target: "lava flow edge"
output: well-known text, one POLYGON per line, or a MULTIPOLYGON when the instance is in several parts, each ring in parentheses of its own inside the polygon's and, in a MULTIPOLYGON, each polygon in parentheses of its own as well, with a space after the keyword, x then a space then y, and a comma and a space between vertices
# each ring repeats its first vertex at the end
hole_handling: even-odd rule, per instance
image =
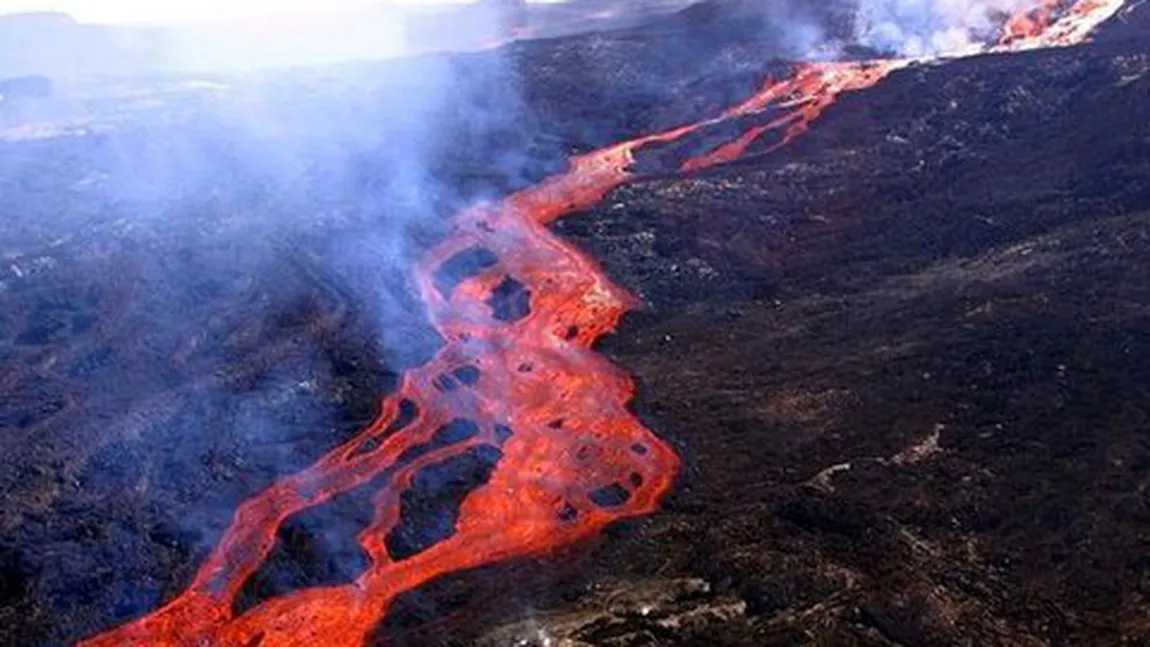
MULTIPOLYGON (((653 513, 676 480, 681 462, 674 449, 627 410, 636 388, 631 377, 591 349, 636 303, 634 297, 611 282, 595 262, 548 231, 547 223, 593 206, 612 190, 635 178, 630 169, 635 153, 646 145, 673 142, 710 125, 782 111, 781 115, 746 128, 738 138, 687 159, 678 169, 688 173, 737 159, 770 131, 779 135, 770 153, 803 133, 841 93, 866 89, 913 60, 801 63, 790 78, 769 82, 754 97, 712 119, 624 142, 572 159, 567 171, 494 204, 477 206, 457 217, 452 234, 425 256, 416 273, 422 298, 445 345, 431 361, 406 375, 397 392, 384 400, 379 418, 361 433, 302 472, 284 478, 240 506, 232 524, 185 591, 156 612, 81 643, 88 647, 123 645, 331 645, 362 646, 397 596, 442 575, 512 558, 543 554, 594 536, 613 521, 653 513), (372 564, 351 584, 302 590, 269 600, 237 616, 231 609, 243 585, 270 554, 279 526, 291 515, 382 477, 389 479, 375 496, 375 521, 358 536, 372 564), (422 469, 468 453, 485 455, 494 464, 485 483, 463 498, 453 535, 403 559, 393 559, 386 540, 401 522, 401 497, 422 469)), ((1122 6, 1122 0, 1084 0, 1068 7, 1058 0, 1049 0, 1036 10, 1011 17, 994 52, 1078 44, 1122 6)))

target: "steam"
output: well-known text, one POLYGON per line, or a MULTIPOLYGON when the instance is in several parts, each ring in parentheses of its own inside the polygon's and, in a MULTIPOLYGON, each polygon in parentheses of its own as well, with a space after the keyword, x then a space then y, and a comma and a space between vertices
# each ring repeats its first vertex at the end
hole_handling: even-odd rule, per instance
POLYGON ((767 4, 764 8, 768 23, 772 25, 783 25, 784 29, 775 29, 768 35, 771 39, 777 41, 782 50, 789 55, 811 60, 827 59, 836 57, 841 44, 830 36, 825 20, 809 7, 807 2, 780 2, 767 4))
MULTIPOLYGON (((371 415, 391 373, 419 364, 435 347, 409 282, 411 267, 455 211, 533 179, 539 165, 526 153, 535 124, 527 117, 513 59, 499 52, 224 75, 194 85, 178 75, 138 77, 114 55, 74 56, 65 42, 61 66, 12 70, 17 73, 75 69, 119 75, 56 82, 58 96, 6 100, 0 116, 0 292, 12 312, 75 308, 94 318, 82 342, 30 327, 28 352, 51 350, 59 376, 78 375, 87 389, 72 402, 92 427, 70 430, 63 418, 46 418, 41 432, 53 442, 90 438, 91 456, 82 462, 84 488, 117 491, 122 508, 172 510, 163 523, 189 552, 213 545, 241 501, 277 476, 300 469, 347 434, 344 410, 371 415), (73 134, 6 140, 7 118, 14 129, 33 119, 39 131, 73 134), (44 115, 39 106, 56 101, 70 105, 66 120, 44 115), (40 292, 61 296, 40 307, 40 292)), ((319 38, 315 53, 269 37, 264 42, 284 45, 261 60, 234 60, 226 47, 194 49, 178 68, 255 67, 375 53, 326 50, 319 38)), ((81 578, 106 566, 102 540, 69 551, 71 567, 44 585, 49 591, 91 590, 81 578)), ((79 614, 118 607, 135 614, 159 603, 158 594, 107 586, 80 604, 79 614)), ((108 545, 152 564, 171 558, 174 549, 128 530, 108 545)), ((476 25, 497 25, 497 9, 474 8, 467 23, 440 27, 440 43, 475 40, 476 25)), ((12 360, 6 364, 31 393, 39 377, 12 360)), ((15 483, 15 475, 0 475, 0 489, 15 483)), ((54 19, 46 28, 80 29, 54 19)), ((68 309, 35 316, 54 321, 68 309)), ((127 569, 124 580, 147 579, 127 569)))
POLYGON ((1050 0, 833 0, 817 3, 806 0, 698 0, 702 2, 729 3, 734 9, 734 16, 745 18, 748 24, 757 19, 763 24, 762 41, 776 47, 783 56, 810 61, 879 56, 915 59, 954 56, 975 53, 998 41, 1005 25, 1011 16, 1050 6, 1050 0))
POLYGON ((1045 3, 1041 0, 859 0, 857 15, 859 44, 913 58, 961 54, 976 50, 993 38, 1007 16, 1018 12, 1036 9, 1045 3))

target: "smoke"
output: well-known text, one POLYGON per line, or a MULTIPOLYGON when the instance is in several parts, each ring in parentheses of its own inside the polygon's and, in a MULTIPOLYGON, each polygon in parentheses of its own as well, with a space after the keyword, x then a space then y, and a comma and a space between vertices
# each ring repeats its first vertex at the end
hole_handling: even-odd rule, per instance
POLYGON ((1044 4, 1043 0, 859 0, 857 11, 858 42, 863 45, 909 57, 943 56, 964 53, 978 48, 994 38, 1005 17, 1017 12, 1035 9, 1044 4))
MULTIPOLYGON (((31 454, 35 447, 75 447, 68 464, 78 476, 61 489, 53 528, 21 530, 22 558, 43 574, 36 586, 84 618, 111 608, 130 616, 160 603, 160 591, 136 587, 177 565, 184 570, 215 542, 241 501, 279 476, 299 469, 364 426, 398 373, 427 357, 439 343, 427 326, 410 278, 413 265, 458 210, 539 178, 540 159, 559 158, 556 151, 533 151, 536 126, 525 108, 513 59, 494 51, 467 55, 431 54, 404 60, 215 76, 196 84, 176 75, 81 80, 57 87, 76 108, 68 123, 43 124, 36 131, 69 135, 5 139, 0 114, 0 292, 6 305, 0 313, 0 379, 8 393, 29 394, 0 403, 0 426, 11 440, 6 420, 28 421, 27 457, 10 459, 17 465, 56 461, 55 453, 31 454), (116 535, 86 533, 95 513, 66 511, 79 500, 113 518, 140 510, 116 535), (94 585, 91 577, 115 566, 114 583, 94 585), (55 415, 44 403, 67 402, 68 415, 55 415), (54 571, 48 567, 59 553, 73 560, 54 571), (78 601, 72 591, 93 592, 78 601)), ((55 467, 39 472, 0 474, 0 490, 27 494, 63 478, 55 467)), ((457 34, 440 24, 440 42, 474 39, 476 24, 498 24, 498 11, 476 6, 457 34)))
POLYGON ((777 27, 771 30, 768 37, 777 44, 787 54, 809 60, 832 58, 836 55, 840 45, 831 35, 826 15, 819 12, 812 2, 771 2, 764 7, 768 24, 777 27), (778 24, 785 27, 778 30, 778 24))
POLYGON ((369 7, 302 13, 287 10, 245 20, 146 25, 86 23, 60 13, 4 15, 0 6, 0 77, 39 74, 58 79, 100 75, 131 76, 160 73, 232 73, 288 66, 318 65, 357 60, 376 60, 436 51, 469 50, 501 37, 500 10, 488 4, 450 4, 432 7, 402 7, 381 3, 369 7))
POLYGON ((817 60, 876 55, 921 58, 972 53, 997 40, 1009 15, 1036 9, 1048 4, 1048 0, 829 0, 825 2, 794 0, 701 0, 700 6, 722 7, 732 22, 725 36, 735 39, 742 30, 758 24, 758 36, 771 53, 802 60, 817 60))

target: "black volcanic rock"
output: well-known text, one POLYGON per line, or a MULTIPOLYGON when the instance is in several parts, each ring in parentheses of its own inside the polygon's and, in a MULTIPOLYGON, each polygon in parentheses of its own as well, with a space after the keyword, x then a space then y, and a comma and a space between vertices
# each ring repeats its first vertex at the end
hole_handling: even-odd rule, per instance
MULTIPOLYGON (((672 633, 676 643, 782 644, 798 635, 821 644, 1139 643, 1150 637, 1139 619, 1148 593, 1142 584, 1147 446, 1143 439, 1150 374, 1138 358, 1147 350, 1150 216, 1150 49, 1141 42, 980 58, 900 71, 871 91, 841 99, 793 148, 690 177, 637 183, 614 192, 598 208, 555 226, 604 263, 609 273, 645 298, 646 306, 603 349, 634 372, 646 389, 636 406, 652 425, 680 443, 689 461, 679 491, 631 542, 608 543, 596 558, 604 576, 642 582, 701 577, 745 604, 742 611, 672 633)), ((633 644, 662 644, 663 610, 645 618, 642 599, 626 609, 568 607, 543 630, 554 638, 604 644, 595 628, 611 624, 633 644)), ((718 598, 703 598, 694 607, 709 615, 718 598)))
MULTIPOLYGON (((845 97, 790 148, 692 176, 654 178, 620 189, 598 206, 555 225, 646 302, 601 349, 639 378, 639 415, 678 445, 686 464, 678 488, 658 515, 613 527, 604 540, 546 560, 502 564, 441 579, 403 597, 377 632, 381 644, 496 644, 569 639, 592 645, 728 644, 1139 644, 1146 641, 1147 420, 1150 280, 1150 80, 1147 39, 1107 29, 1094 45, 909 68, 870 91, 845 97)), ((744 98, 781 66, 767 60, 785 46, 750 28, 727 39, 702 27, 690 51, 674 38, 692 21, 650 35, 636 31, 513 45, 501 53, 297 72, 233 93, 190 92, 136 108, 130 92, 91 112, 95 135, 0 141, 0 493, 0 644, 64 645, 154 608, 183 587, 244 498, 337 445, 369 420, 400 372, 435 349, 404 269, 462 203, 506 192, 558 169, 567 153, 697 119, 744 98), (444 67, 463 80, 432 124, 443 136, 429 171, 437 191, 416 201, 392 184, 420 122, 385 90, 444 67), (258 132, 228 109, 263 92, 274 98, 258 132), (119 184, 156 167, 172 170, 171 182, 119 184), (292 162, 274 171, 249 161, 273 149, 292 162), (410 243, 406 258, 379 240, 410 243), (320 162, 353 159, 340 173, 320 162)), ((291 527, 275 562, 251 587, 273 591, 352 578, 363 562, 351 536, 366 521, 369 502, 355 500, 291 527)))

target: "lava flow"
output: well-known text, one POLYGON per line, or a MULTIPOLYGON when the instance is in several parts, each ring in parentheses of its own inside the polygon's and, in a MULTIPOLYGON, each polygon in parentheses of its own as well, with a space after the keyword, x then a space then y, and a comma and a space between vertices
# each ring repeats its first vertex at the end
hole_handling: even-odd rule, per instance
MULTIPOLYGON (((653 512, 676 479, 680 462, 675 452, 627 410, 635 391, 632 378, 591 350, 595 341, 612 330, 636 300, 609 280, 595 263, 548 231, 547 223, 590 206, 633 177, 633 154, 649 144, 672 142, 703 128, 733 120, 754 122, 741 137, 686 161, 681 170, 698 170, 736 158, 767 131, 779 131, 778 148, 800 134, 843 92, 869 87, 909 61, 802 64, 791 78, 767 84, 757 95, 713 119, 632 140, 572 159, 568 171, 493 204, 476 207, 460 215, 450 238, 430 251, 416 272, 432 323, 447 343, 429 363, 406 375, 397 393, 383 401, 381 416, 367 429, 302 472, 282 479, 241 505, 226 533, 185 591, 158 611, 81 644, 93 647, 133 645, 356 646, 363 644, 396 597, 436 577, 499 560, 542 554, 592 536, 615 520, 653 512), (382 482, 374 499, 376 518, 358 537, 371 565, 351 584, 306 589, 272 599, 238 615, 232 608, 240 589, 271 552, 278 528, 289 516, 351 490, 382 482), (393 533, 403 522, 403 497, 429 468, 464 459, 477 463, 485 479, 462 500, 452 534, 431 545, 397 552, 393 533)), ((1069 8, 1055 2, 1011 21, 997 51, 1078 43, 1123 4, 1116 0, 1086 0, 1069 8)))

